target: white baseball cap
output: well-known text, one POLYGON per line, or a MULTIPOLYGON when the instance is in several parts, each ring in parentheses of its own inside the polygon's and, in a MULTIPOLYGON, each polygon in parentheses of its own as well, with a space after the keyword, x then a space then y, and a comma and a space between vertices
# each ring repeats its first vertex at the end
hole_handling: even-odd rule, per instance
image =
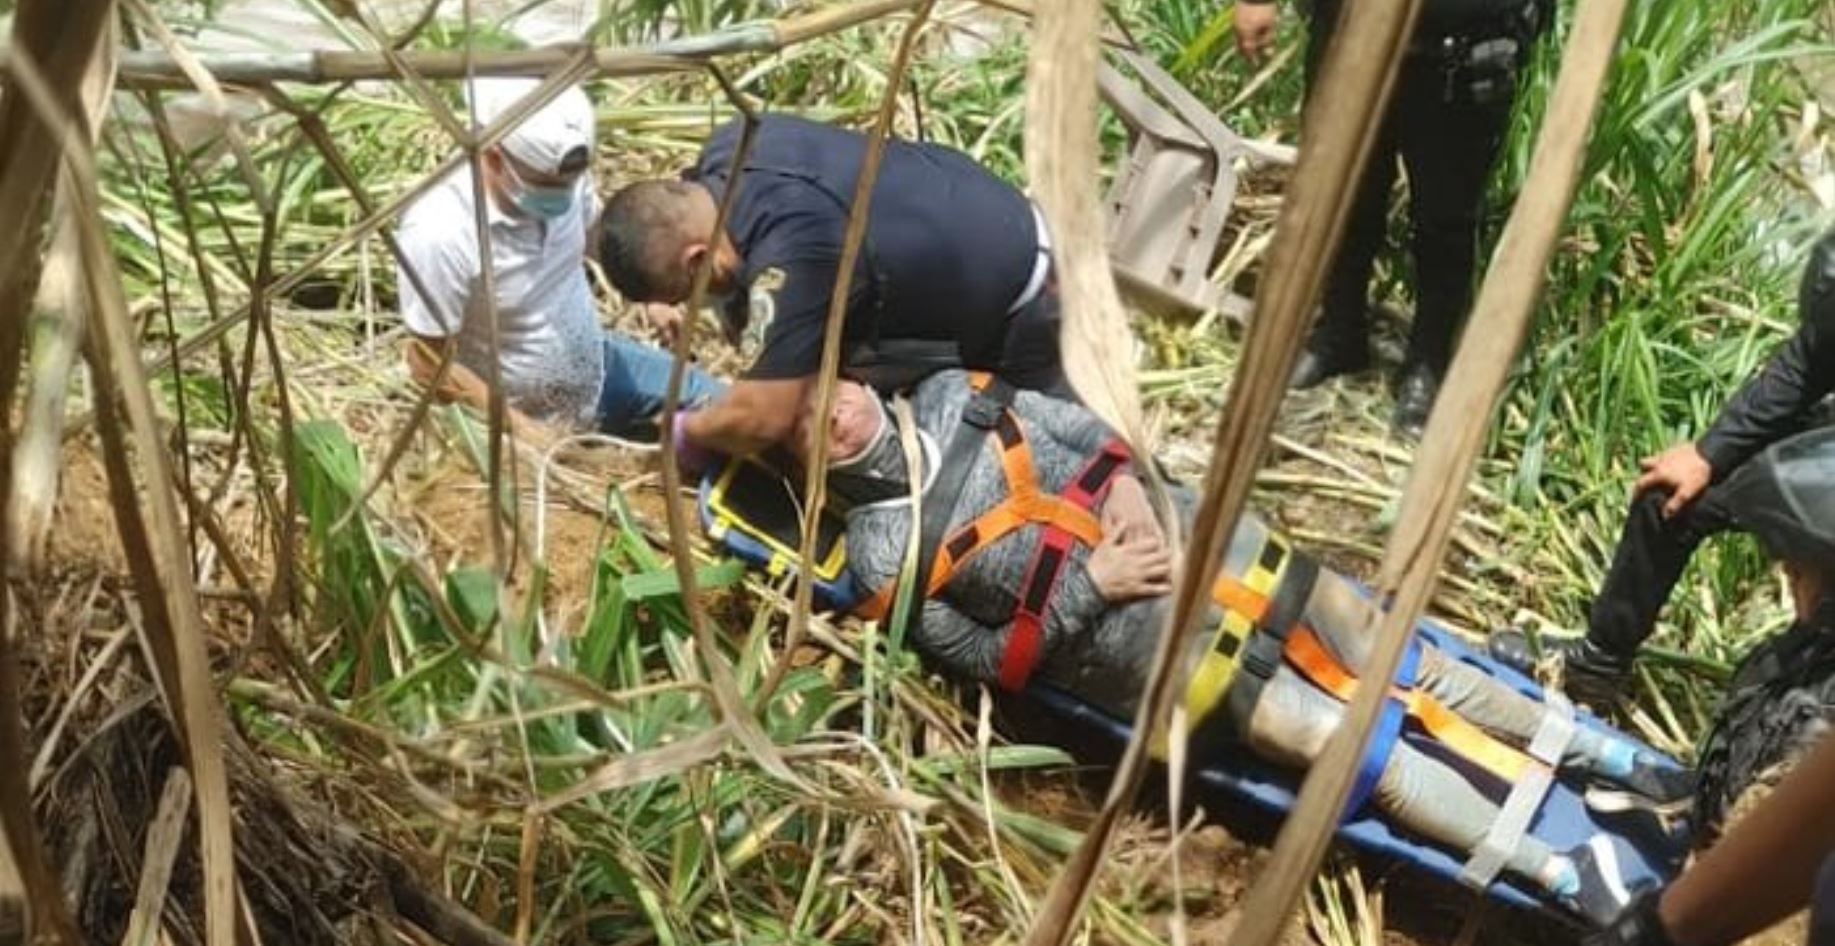
MULTIPOLYGON (((569 156, 582 148, 590 158, 594 135, 594 113, 589 99, 577 85, 564 91, 542 108, 528 115, 500 141, 500 147, 530 169, 544 174, 561 175, 569 156)), ((541 81, 531 78, 479 78, 472 81, 471 93, 480 125, 489 125, 539 86, 541 81)))

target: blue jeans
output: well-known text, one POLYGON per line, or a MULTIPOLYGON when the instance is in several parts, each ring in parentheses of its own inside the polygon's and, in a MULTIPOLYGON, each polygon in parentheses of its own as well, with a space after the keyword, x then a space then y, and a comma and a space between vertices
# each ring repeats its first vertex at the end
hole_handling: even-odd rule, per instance
MULTIPOLYGON (((596 411, 598 431, 631 438, 655 439, 658 423, 663 408, 673 359, 672 353, 608 331, 603 338, 604 377, 596 411)), ((725 384, 691 365, 684 376, 680 402, 683 408, 704 403, 725 391, 725 384)))

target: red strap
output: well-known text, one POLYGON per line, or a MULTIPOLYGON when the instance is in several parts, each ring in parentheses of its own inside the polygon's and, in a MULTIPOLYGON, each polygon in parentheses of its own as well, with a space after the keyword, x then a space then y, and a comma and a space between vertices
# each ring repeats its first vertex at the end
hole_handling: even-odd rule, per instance
MULTIPOLYGON (((1046 523, 1022 584, 997 676, 999 686, 1010 691, 1022 690, 1036 668, 1042 653, 1044 616, 1053 590, 1070 556, 1077 537, 1054 523, 1046 523)), ((1062 498, 1085 510, 1092 509, 1130 458, 1125 445, 1112 439, 1078 471, 1060 493, 1062 498)))

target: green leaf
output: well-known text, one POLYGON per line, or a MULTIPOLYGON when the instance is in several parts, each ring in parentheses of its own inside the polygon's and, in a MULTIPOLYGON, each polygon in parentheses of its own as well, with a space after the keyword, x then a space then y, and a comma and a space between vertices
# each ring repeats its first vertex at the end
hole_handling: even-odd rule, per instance
MULTIPOLYGON (((1073 766, 1077 762, 1069 753, 1056 747, 1036 745, 992 746, 988 752, 987 769, 997 771, 1006 770, 1073 766)), ((940 753, 927 756, 917 764, 928 772, 940 775, 949 775, 978 769, 982 761, 977 753, 940 753)))
POLYGON ((469 631, 475 634, 485 632, 497 618, 500 606, 497 579, 490 569, 474 566, 457 568, 446 576, 445 589, 448 602, 469 631))
MULTIPOLYGON (((619 582, 623 595, 632 602, 641 602, 668 596, 679 597, 681 592, 678 576, 672 566, 665 569, 624 576, 619 582)), ((719 562, 695 568, 696 584, 703 589, 731 587, 744 578, 744 563, 734 559, 725 559, 719 562)))

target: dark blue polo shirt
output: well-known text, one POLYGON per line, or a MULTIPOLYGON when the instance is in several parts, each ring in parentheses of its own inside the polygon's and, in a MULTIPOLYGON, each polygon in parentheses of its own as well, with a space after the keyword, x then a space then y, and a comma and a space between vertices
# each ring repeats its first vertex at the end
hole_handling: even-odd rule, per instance
MULTIPOLYGON (((862 252, 852 284, 844 332, 843 366, 862 346, 889 339, 954 341, 968 367, 997 368, 1006 313, 1026 286, 1036 261, 1039 239, 1028 198, 960 152, 940 146, 888 139, 874 191, 862 252)), ((748 287, 768 269, 782 272, 761 350, 746 376, 761 379, 799 378, 818 371, 827 311, 839 264, 847 216, 868 140, 863 134, 790 116, 766 116, 760 121, 726 229, 743 260, 742 282, 748 287)), ((721 198, 742 127, 735 119, 713 133, 686 179, 703 182, 721 198)))

